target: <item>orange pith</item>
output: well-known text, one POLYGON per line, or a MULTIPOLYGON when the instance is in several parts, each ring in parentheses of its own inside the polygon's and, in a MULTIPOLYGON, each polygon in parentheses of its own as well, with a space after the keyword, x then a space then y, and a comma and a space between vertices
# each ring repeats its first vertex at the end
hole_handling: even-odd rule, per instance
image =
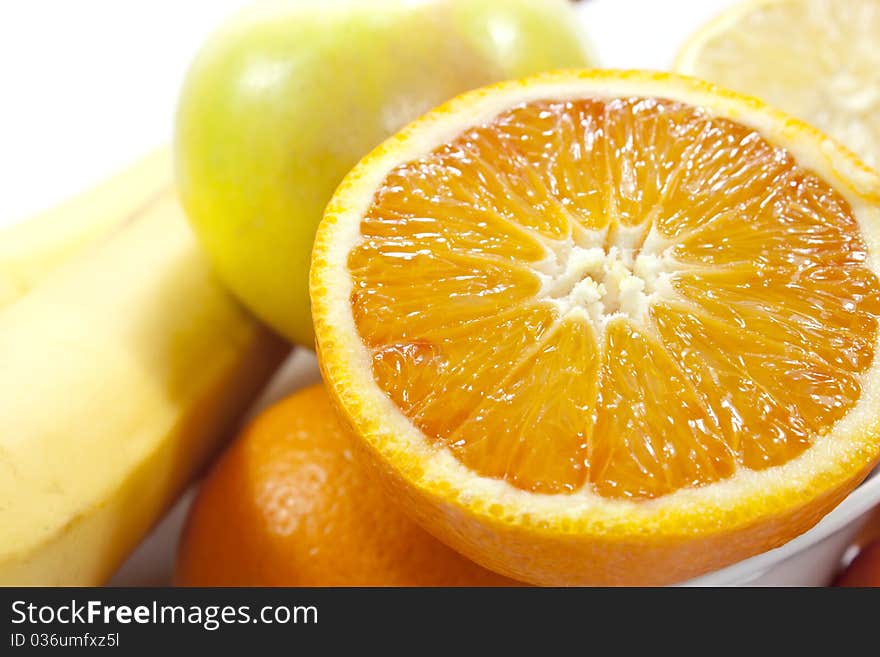
POLYGON ((462 464, 484 476, 504 479, 517 488, 545 493, 593 491, 605 497, 650 498, 728 478, 741 468, 760 470, 789 461, 826 433, 860 399, 862 374, 873 361, 880 301, 880 283, 866 265, 866 248, 851 208, 829 185, 751 129, 680 102, 651 98, 525 102, 387 174, 360 224, 362 240, 349 254, 354 319, 361 339, 373 354, 372 371, 377 384, 427 437, 449 448, 462 464))

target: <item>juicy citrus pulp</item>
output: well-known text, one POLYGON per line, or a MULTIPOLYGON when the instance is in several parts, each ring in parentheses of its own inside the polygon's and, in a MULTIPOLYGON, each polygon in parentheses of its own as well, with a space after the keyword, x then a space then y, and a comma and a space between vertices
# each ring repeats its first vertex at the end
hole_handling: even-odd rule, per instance
POLYGON ((352 305, 360 336, 372 352, 375 381, 426 436, 447 446, 468 468, 530 490, 551 493, 592 489, 605 496, 652 497, 729 477, 739 468, 761 469, 785 462, 805 449, 850 409, 861 393, 859 376, 873 360, 880 303, 880 284, 866 264, 866 248, 849 205, 832 187, 752 130, 685 104, 657 98, 525 102, 418 158, 398 165, 383 181, 361 223, 362 240, 348 259, 354 286, 352 305))
POLYGON ((757 96, 778 107, 812 123, 850 148, 871 166, 880 167, 880 48, 876 45, 880 31, 880 0, 753 0, 739 3, 691 37, 677 58, 676 69, 757 96))
POLYGON ((312 297, 322 367, 342 409, 418 518, 444 539, 488 566, 536 583, 673 581, 776 545, 811 525, 855 485, 878 456, 876 350, 880 293, 876 262, 879 183, 875 175, 816 131, 752 100, 685 78, 659 74, 593 71, 556 73, 465 95, 422 119, 365 158, 340 187, 325 214, 313 254, 312 297))

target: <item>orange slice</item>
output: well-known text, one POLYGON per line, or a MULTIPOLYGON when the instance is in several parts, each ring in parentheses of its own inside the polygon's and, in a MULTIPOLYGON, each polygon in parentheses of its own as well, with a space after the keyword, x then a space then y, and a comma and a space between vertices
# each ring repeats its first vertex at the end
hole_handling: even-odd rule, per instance
POLYGON ((880 456, 877 347, 880 310, 880 180, 846 151, 812 128, 752 100, 689 78, 655 73, 593 71, 554 73, 465 94, 419 120, 367 156, 346 178, 326 210, 313 251, 311 290, 317 341, 325 378, 340 407, 409 511, 432 532, 477 562, 506 575, 538 584, 648 584, 680 581, 781 544, 810 527, 860 482, 880 456))

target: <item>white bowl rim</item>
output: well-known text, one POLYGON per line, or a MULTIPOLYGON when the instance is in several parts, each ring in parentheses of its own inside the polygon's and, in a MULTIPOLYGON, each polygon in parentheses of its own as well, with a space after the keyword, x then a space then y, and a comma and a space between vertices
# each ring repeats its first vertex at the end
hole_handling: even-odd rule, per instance
POLYGON ((800 552, 809 548, 853 522, 880 503, 880 467, 872 475, 811 529, 781 546, 729 566, 682 583, 683 586, 721 586, 751 581, 764 572, 800 552))

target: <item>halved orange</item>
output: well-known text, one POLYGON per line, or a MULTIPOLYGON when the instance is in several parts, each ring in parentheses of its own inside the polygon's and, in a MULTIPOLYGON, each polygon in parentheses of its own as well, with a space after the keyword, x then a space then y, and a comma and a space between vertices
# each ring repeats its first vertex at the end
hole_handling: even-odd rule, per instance
POLYGON ((680 581, 778 545, 809 528, 860 482, 880 456, 878 334, 880 311, 880 178, 816 130, 756 101, 687 77, 643 72, 569 71, 502 84, 460 96, 406 128, 361 161, 336 191, 317 234, 312 263, 311 292, 318 347, 325 378, 342 411, 405 506, 426 528, 466 555, 497 572, 537 584, 650 584, 680 581))

